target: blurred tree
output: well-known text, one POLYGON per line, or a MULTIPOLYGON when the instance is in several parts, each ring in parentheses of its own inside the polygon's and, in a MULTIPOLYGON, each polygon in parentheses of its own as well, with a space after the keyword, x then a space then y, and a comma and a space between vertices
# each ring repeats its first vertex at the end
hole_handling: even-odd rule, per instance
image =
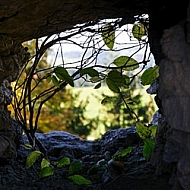
POLYGON ((113 96, 110 96, 103 94, 104 99, 103 97, 102 103, 104 106, 104 108, 108 115, 107 116, 105 121, 104 122, 105 128, 106 130, 111 129, 124 128, 134 126, 136 125, 136 121, 139 120, 144 123, 149 124, 151 120, 156 108, 153 102, 153 98, 152 100, 150 99, 145 101, 144 96, 142 93, 143 92, 143 88, 141 84, 140 85, 139 80, 135 79, 130 85, 130 88, 121 88, 121 92, 119 97, 117 93, 113 93, 113 96))
MULTIPOLYGON (((64 87, 51 98, 46 102, 44 104, 41 110, 41 113, 38 121, 38 125, 37 132, 48 132, 54 130, 62 130, 78 135, 83 138, 86 138, 90 134, 91 130, 95 129, 97 125, 95 124, 95 120, 91 120, 84 117, 84 116, 88 102, 88 100, 79 100, 78 97, 81 94, 73 94, 71 89, 64 87)), ((52 66, 48 63, 47 58, 48 54, 51 50, 49 49, 44 55, 39 62, 36 68, 36 70, 33 76, 32 85, 33 90, 30 92, 32 97, 33 98, 46 91, 46 89, 50 88, 52 82, 47 79, 43 80, 44 76, 45 76, 53 70, 52 66)), ((25 80, 27 76, 33 61, 31 60, 27 65, 24 71, 21 75, 16 85, 22 85, 25 80)), ((35 55, 35 41, 24 43, 25 47, 26 46, 31 54, 31 56, 35 55)), ((19 87, 16 91, 18 99, 23 95, 23 89, 19 87)), ((34 107, 34 113, 33 117, 36 117, 36 113, 38 112, 38 103, 36 103, 36 107, 34 107)), ((29 112, 26 113, 27 120, 29 123, 29 112)), ((13 114, 13 109, 11 108, 12 112, 13 114)), ((38 100, 40 104, 40 99, 38 100)))

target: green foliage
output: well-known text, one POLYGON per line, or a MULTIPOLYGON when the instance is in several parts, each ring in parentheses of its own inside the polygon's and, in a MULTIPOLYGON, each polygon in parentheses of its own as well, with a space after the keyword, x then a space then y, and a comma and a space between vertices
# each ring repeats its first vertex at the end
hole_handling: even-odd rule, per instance
POLYGON ((76 160, 77 161, 72 162, 70 165, 68 174, 71 175, 81 170, 82 168, 82 163, 80 161, 76 160))
POLYGON ((116 154, 111 158, 114 160, 119 160, 123 157, 124 157, 128 154, 132 152, 133 148, 131 147, 129 147, 125 149, 116 154))
POLYGON ((134 24, 132 29, 132 33, 134 37, 138 40, 141 40, 143 36, 145 36, 147 33, 147 31, 144 24, 142 23, 137 23, 139 24, 134 24))
POLYGON ((139 66, 138 62, 134 59, 130 57, 126 56, 121 56, 117 58, 112 62, 115 64, 115 65, 122 68, 122 70, 131 71, 136 69, 140 67, 139 66))
POLYGON ((108 48, 112 50, 114 46, 115 36, 115 31, 113 27, 110 23, 106 24, 102 29, 102 38, 105 44, 105 46, 106 44, 108 48))
POLYGON ((104 171, 104 175, 107 171, 108 173, 108 167, 110 163, 114 164, 115 166, 119 166, 118 165, 122 158, 126 156, 126 155, 131 153, 133 149, 132 147, 127 147, 129 148, 124 149, 112 156, 111 160, 107 161, 103 160, 105 159, 100 160, 95 164, 87 171, 88 175, 92 175, 98 173, 98 171, 104 171))
MULTIPOLYGON (((136 124, 137 119, 147 124, 149 123, 155 110, 154 106, 152 101, 143 104, 143 95, 135 89, 140 88, 141 88, 140 85, 137 81, 133 81, 133 83, 127 85, 127 81, 126 84, 119 83, 117 86, 118 91, 112 89, 113 93, 114 92, 112 96, 103 94, 103 98, 100 103, 104 106, 104 109, 107 114, 104 124, 104 125, 108 131, 108 129, 125 128, 131 126, 135 126, 136 124)), ((126 75, 121 75, 124 76, 128 76, 126 75)), ((114 82, 115 86, 116 86, 117 82, 116 85, 114 82)), ((112 85, 111 88, 113 88, 112 85)))
POLYGON ((87 74, 91 77, 99 76, 99 72, 96 70, 92 68, 85 68, 80 71, 81 76, 85 75, 86 74, 87 74))
POLYGON ((142 85, 148 85, 152 84, 155 79, 158 78, 159 74, 159 68, 156 64, 154 67, 151 67, 144 71, 144 72, 141 77, 141 81, 142 85))
MULTIPOLYGON (((67 178, 72 180, 75 184, 80 185, 89 185, 93 183, 89 180, 80 175, 76 174, 78 172, 82 169, 82 162, 77 160, 72 162, 71 164, 70 159, 71 158, 65 157, 61 159, 57 162, 51 163, 47 158, 43 157, 40 165, 39 178, 49 177, 50 176, 55 174, 56 168, 61 168, 69 165, 67 176, 67 178)), ((43 153, 39 151, 35 150, 36 151, 32 151, 28 156, 26 160, 26 168, 29 168, 34 165, 34 164, 37 160, 37 158, 41 155, 43 156, 43 153)), ((28 150, 28 146, 26 145, 27 148, 28 150)))
POLYGON ((149 160, 151 156, 155 146, 155 139, 157 126, 155 125, 153 125, 149 127, 145 126, 143 123, 139 122, 137 122, 136 127, 137 132, 140 137, 143 141, 144 142, 143 149, 143 154, 146 159, 149 160))
POLYGON ((67 83, 71 85, 70 86, 74 87, 74 83, 73 79, 69 74, 67 70, 63 67, 56 67, 55 69, 54 67, 54 72, 57 77, 62 81, 60 82, 64 81, 69 82, 67 83))
POLYGON ((32 151, 28 156, 26 162, 26 168, 30 168, 36 161, 39 156, 40 156, 41 152, 36 150, 37 151, 32 151))
POLYGON ((67 177, 72 180, 75 184, 80 185, 89 185, 93 183, 89 180, 80 175, 75 175, 77 174, 67 177))
POLYGON ((70 159, 67 157, 62 158, 57 164, 56 162, 56 165, 59 169, 60 168, 67 165, 70 165, 70 159))

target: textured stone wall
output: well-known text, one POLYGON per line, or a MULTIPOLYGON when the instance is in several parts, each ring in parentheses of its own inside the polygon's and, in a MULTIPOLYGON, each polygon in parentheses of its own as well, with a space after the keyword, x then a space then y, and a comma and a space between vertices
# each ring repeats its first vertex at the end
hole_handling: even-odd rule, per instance
POLYGON ((177 163, 176 170, 176 175, 173 181, 173 189, 179 190, 180 189, 188 190, 190 187, 190 183, 189 179, 190 173, 190 111, 190 47, 186 40, 186 35, 185 26, 183 23, 172 27, 164 32, 161 42, 163 52, 166 57, 159 63, 160 69, 160 85, 158 91, 158 95, 162 102, 163 112, 167 122, 170 127, 167 133, 167 140, 164 153, 164 161, 167 163, 177 163))
POLYGON ((16 141, 19 134, 19 129, 16 129, 12 119, 11 118, 10 113, 7 107, 11 103, 13 96, 12 88, 10 84, 10 83, 16 79, 22 67, 26 62, 29 57, 29 55, 25 49, 19 44, 15 42, 9 37, 5 35, 0 35, 0 158, 6 158, 10 157, 12 158, 17 155, 16 154, 16 141))

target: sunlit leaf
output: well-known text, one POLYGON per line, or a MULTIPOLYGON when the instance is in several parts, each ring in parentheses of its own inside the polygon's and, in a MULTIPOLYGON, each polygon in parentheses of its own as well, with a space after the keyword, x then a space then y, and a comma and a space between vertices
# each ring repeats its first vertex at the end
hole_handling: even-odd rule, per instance
POLYGON ((70 163, 70 158, 66 157, 62 158, 62 159, 58 161, 57 166, 58 167, 60 168, 66 165, 69 165, 70 163))
POLYGON ((91 77, 99 76, 99 72, 96 70, 92 68, 84 68, 86 69, 82 69, 80 72, 81 76, 85 75, 86 74, 87 74, 91 77))
POLYGON ((121 56, 117 58, 112 62, 117 66, 120 67, 122 67, 123 70, 131 71, 137 69, 139 66, 138 62, 134 59, 130 57, 126 56, 121 56))
POLYGON ((82 168, 82 163, 80 161, 76 160, 77 161, 72 162, 69 167, 69 175, 73 174, 81 170, 82 168))
POLYGON ((89 180, 80 175, 73 175, 68 177, 68 178, 72 180, 75 184, 80 185, 89 185, 93 183, 89 180))
POLYGON ((121 92, 120 91, 119 87, 117 86, 119 85, 115 85, 117 84, 110 79, 111 78, 106 78, 106 83, 109 89, 114 92, 117 93, 121 92))
POLYGON ((26 168, 29 168, 34 164, 41 153, 40 151, 34 151, 32 152, 28 155, 28 156, 26 160, 26 168))
POLYGON ((149 139, 144 139, 143 154, 144 157, 148 160, 149 160, 151 156, 155 146, 155 140, 148 138, 149 139))
POLYGON ((144 72, 141 77, 141 81, 142 85, 147 85, 152 84, 155 79, 159 76, 159 68, 156 64, 154 67, 151 67, 144 71, 144 72))
POLYGON ((46 168, 42 168, 40 171, 39 176, 41 178, 50 176, 54 174, 55 170, 54 168, 50 167, 44 167, 46 168))
POLYGON ((132 152, 132 147, 129 147, 123 150, 117 154, 113 156, 113 159, 117 159, 118 158, 123 157, 132 152))
POLYGON ((149 127, 150 132, 151 130, 151 135, 149 136, 153 137, 156 137, 157 127, 157 125, 153 125, 149 127))
POLYGON ((112 50, 114 46, 115 36, 115 30, 114 30, 112 25, 109 23, 105 25, 102 30, 102 38, 104 42, 107 46, 108 48, 112 50))
POLYGON ((140 122, 139 122, 137 123, 136 124, 136 128, 137 132, 140 137, 140 138, 145 139, 150 137, 151 132, 148 127, 144 126, 144 124, 140 122))
POLYGON ((74 87, 74 84, 73 79, 69 74, 67 70, 63 67, 56 67, 54 70, 55 75, 61 80, 68 82, 69 85, 73 87, 74 87))
POLYGON ((45 168, 50 166, 50 163, 47 159, 43 158, 41 162, 41 169, 45 168))
POLYGON ((138 40, 142 40, 141 39, 145 34, 146 36, 146 32, 144 24, 140 23, 142 24, 134 24, 132 29, 132 33, 134 37, 138 40))

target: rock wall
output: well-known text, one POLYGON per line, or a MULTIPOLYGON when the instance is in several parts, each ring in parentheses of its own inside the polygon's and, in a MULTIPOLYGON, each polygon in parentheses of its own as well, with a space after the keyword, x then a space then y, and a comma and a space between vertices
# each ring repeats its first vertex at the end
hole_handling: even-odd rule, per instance
POLYGON ((11 104, 13 96, 12 88, 10 84, 12 81, 16 80, 21 68, 26 62, 29 56, 28 54, 23 47, 15 42, 9 37, 5 35, 0 35, 0 158, 5 158, 12 157, 16 156, 16 142, 18 138, 18 135, 20 135, 20 129, 14 128, 18 125, 13 125, 13 121, 11 118, 10 113, 7 108, 8 105, 11 104))
POLYGON ((190 45, 186 42, 185 24, 181 22, 181 24, 174 26, 169 29, 165 30, 161 42, 163 52, 166 57, 159 63, 160 69, 160 85, 158 91, 158 96, 162 101, 163 113, 170 127, 167 133, 167 140, 166 145, 164 150, 164 154, 163 158, 165 163, 176 163, 176 172, 174 176, 172 181, 173 189, 177 190, 181 189, 188 190, 190 187, 190 183, 189 179, 190 173, 190 149, 189 147, 190 139, 190 77, 189 72, 190 74, 190 45))

